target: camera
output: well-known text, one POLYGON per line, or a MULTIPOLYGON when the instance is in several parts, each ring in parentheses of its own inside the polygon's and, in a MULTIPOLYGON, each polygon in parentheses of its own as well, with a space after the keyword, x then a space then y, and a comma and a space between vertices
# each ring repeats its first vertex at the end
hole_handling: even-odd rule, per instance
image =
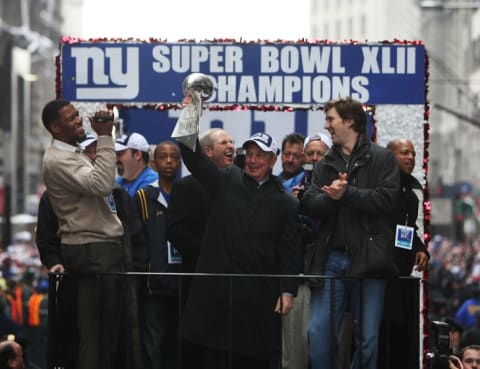
POLYGON ((112 116, 102 116, 95 114, 93 118, 94 121, 98 123, 103 123, 109 120, 112 120, 112 116))
POLYGON ((114 114, 105 116, 103 115, 99 115, 97 111, 93 117, 93 120, 97 123, 104 123, 110 120, 113 120, 114 122, 118 121, 119 117, 118 109, 115 106, 112 111, 112 113, 114 114))
POLYGON ((234 164, 241 168, 242 169, 244 169, 245 162, 246 150, 245 149, 240 147, 236 149, 234 160, 234 164))
POLYGON ((452 353, 450 347, 450 337, 449 335, 451 328, 449 324, 444 322, 438 321, 432 321, 431 326, 430 335, 431 339, 430 352, 426 355, 430 360, 430 369, 449 369, 449 363, 450 357, 452 353))
POLYGON ((314 164, 312 163, 306 163, 303 165, 304 175, 304 190, 306 191, 310 185, 313 171, 314 167, 314 164))

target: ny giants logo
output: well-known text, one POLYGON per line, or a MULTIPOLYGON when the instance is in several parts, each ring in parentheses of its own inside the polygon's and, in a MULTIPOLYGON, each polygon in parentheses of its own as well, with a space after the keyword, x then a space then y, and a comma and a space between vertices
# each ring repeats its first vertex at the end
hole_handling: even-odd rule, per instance
POLYGON ((139 67, 139 51, 138 47, 107 47, 103 48, 97 47, 72 47, 71 51, 71 55, 75 62, 76 98, 79 99, 98 100, 133 99, 137 97, 139 93, 139 82, 140 78, 139 67))

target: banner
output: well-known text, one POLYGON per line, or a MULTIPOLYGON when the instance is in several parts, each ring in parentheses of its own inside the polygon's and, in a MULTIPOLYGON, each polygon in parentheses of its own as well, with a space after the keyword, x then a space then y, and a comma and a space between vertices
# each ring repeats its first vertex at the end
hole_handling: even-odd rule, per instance
POLYGON ((61 93, 64 98, 73 101, 123 103, 179 103, 183 97, 182 83, 186 76, 194 72, 206 73, 214 82, 215 90, 208 103, 212 104, 269 105, 308 105, 323 104, 331 99, 348 95, 366 104, 425 104, 425 50, 423 45, 407 44, 339 44, 265 43, 223 43, 219 42, 183 43, 107 42, 80 42, 61 44, 61 93))

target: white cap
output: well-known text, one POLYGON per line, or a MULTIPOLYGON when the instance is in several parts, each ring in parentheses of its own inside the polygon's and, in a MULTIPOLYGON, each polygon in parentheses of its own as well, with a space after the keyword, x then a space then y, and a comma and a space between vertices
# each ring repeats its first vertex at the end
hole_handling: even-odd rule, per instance
POLYGON ((306 137, 304 141, 304 150, 305 150, 308 144, 312 141, 316 141, 316 140, 324 142, 327 146, 329 149, 332 145, 332 141, 331 139, 328 135, 321 133, 316 133, 314 134, 306 137))
POLYGON ((243 143, 242 147, 245 148, 246 144, 251 142, 255 143, 262 151, 267 152, 272 152, 275 156, 279 154, 280 151, 273 137, 265 133, 256 133, 253 135, 247 140, 243 143))
POLYGON ((91 134, 87 134, 78 144, 82 149, 86 149, 88 146, 97 141, 97 137, 91 134))
POLYGON ((144 136, 138 133, 131 133, 127 135, 125 134, 116 140, 115 147, 115 151, 123 151, 129 148, 137 150, 144 152, 149 152, 149 145, 147 141, 144 136))

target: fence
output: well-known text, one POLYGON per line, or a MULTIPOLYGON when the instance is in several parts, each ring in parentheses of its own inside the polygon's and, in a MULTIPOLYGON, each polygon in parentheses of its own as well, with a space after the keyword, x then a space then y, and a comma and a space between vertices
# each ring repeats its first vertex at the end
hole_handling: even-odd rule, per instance
MULTIPOLYGON (((272 345, 272 368, 303 369, 297 366, 300 355, 301 365, 307 369, 308 363, 306 322, 308 318, 310 295, 310 289, 306 281, 312 278, 330 285, 330 328, 328 334, 331 342, 335 342, 335 330, 334 326, 336 306, 335 292, 340 287, 356 282, 363 286, 363 280, 321 276, 218 274, 190 273, 114 273, 92 276, 96 280, 114 279, 123 281, 123 286, 134 292, 135 300, 141 306, 131 305, 128 314, 135 316, 141 309, 144 299, 145 285, 155 279, 175 281, 174 286, 178 287, 178 293, 175 297, 175 310, 169 320, 184 323, 185 308, 188 307, 187 299, 192 284, 201 284, 215 290, 219 286, 227 287, 225 294, 223 289, 218 290, 219 298, 214 301, 203 301, 202 306, 221 304, 221 312, 227 316, 225 321, 219 313, 217 323, 210 328, 225 335, 225 346, 229 355, 228 369, 230 368, 231 359, 239 344, 238 331, 243 329, 253 318, 239 313, 238 303, 247 306, 255 305, 261 297, 258 293, 265 290, 260 286, 268 286, 277 291, 283 291, 284 287, 293 283, 300 285, 298 297, 293 302, 303 308, 303 311, 297 311, 289 324, 294 326, 296 337, 288 337, 293 332, 285 328, 286 318, 275 315, 271 305, 271 312, 274 331, 272 345), (252 299, 244 294, 246 285, 251 293, 252 299), (282 341, 284 350, 282 364, 281 353, 282 341)), ((50 274, 49 293, 49 307, 47 353, 47 369, 74 369, 76 362, 77 313, 76 308, 77 301, 78 281, 87 276, 63 274, 50 274)), ((423 319, 421 312, 422 283, 418 278, 403 277, 396 280, 397 285, 393 287, 389 284, 387 288, 398 288, 399 284, 408 290, 411 296, 417 296, 411 302, 410 309, 416 313, 413 324, 416 328, 410 340, 416 347, 413 353, 404 353, 411 356, 416 368, 423 368, 423 319)), ((339 338, 338 364, 341 369, 349 368, 354 347, 352 314, 348 312, 344 316, 339 338)), ((176 333, 177 342, 169 348, 170 357, 176 368, 191 369, 188 365, 191 353, 176 333)), ((390 356, 393 343, 387 340, 390 334, 382 335, 396 326, 383 322, 382 327, 381 355, 382 369, 389 369, 391 361, 397 359, 390 356)), ((359 307, 363 306, 363 289, 361 288, 359 307)), ((330 360, 334 359, 336 351, 330 350, 330 360)), ((363 327, 361 319, 358 326, 361 335, 363 327)), ((360 317, 364 313, 360 307, 360 317)), ((94 330, 99 327, 90 327, 94 330)))

